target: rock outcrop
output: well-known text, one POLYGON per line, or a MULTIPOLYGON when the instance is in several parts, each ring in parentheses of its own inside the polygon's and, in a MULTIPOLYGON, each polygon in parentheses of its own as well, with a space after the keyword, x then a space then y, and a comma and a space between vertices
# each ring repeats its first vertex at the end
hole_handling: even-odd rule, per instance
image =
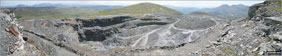
POLYGON ((227 27, 222 31, 226 32, 223 34, 222 35, 215 44, 206 49, 204 49, 198 52, 199 54, 204 55, 212 55, 237 56, 235 55, 244 56, 251 56, 264 55, 268 55, 270 54, 266 52, 268 51, 279 52, 281 51, 281 41, 280 36, 282 36, 281 33, 281 21, 282 17, 281 15, 281 11, 273 9, 273 7, 281 7, 281 4, 278 3, 282 1, 265 1, 264 3, 256 4, 250 7, 249 14, 248 12, 249 16, 246 20, 234 21, 230 22, 227 27))
POLYGON ((10 55, 20 55, 24 54, 23 50, 25 49, 22 47, 26 46, 24 45, 24 41, 22 37, 22 33, 20 29, 18 29, 22 27, 22 26, 20 27, 15 20, 17 19, 14 18, 14 14, 9 10, 5 9, 0 9, 0 32, 1 30, 0 35, 1 40, 0 43, 1 43, 0 48, 0 54, 1 56, 10 55))
POLYGON ((22 30, 20 29, 24 26, 20 26, 15 20, 16 20, 14 15, 15 14, 10 11, 11 10, 5 9, 0 9, 0 36, 0 56, 12 55, 15 56, 24 56, 22 55, 26 54, 25 48, 26 46, 25 42, 23 38, 22 30))

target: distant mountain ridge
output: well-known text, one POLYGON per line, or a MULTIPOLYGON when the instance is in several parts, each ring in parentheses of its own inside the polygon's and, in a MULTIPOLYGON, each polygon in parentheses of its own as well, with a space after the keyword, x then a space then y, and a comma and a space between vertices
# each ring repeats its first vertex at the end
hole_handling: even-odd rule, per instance
POLYGON ((212 9, 205 11, 211 14, 213 14, 224 18, 233 20, 234 19, 242 19, 246 18, 248 14, 249 6, 243 5, 244 4, 233 5, 229 5, 226 4, 222 5, 213 9, 212 9))
POLYGON ((41 3, 39 4, 29 5, 21 4, 14 6, 11 7, 74 7, 87 8, 95 8, 106 9, 110 9, 121 8, 125 6, 116 5, 114 6, 108 5, 86 5, 72 4, 71 5, 65 4, 57 4, 45 3, 41 3))
POLYGON ((222 5, 213 9, 212 9, 206 12, 213 14, 220 15, 234 15, 232 14, 239 15, 247 15, 248 10, 248 6, 242 4, 234 5, 230 5, 230 6, 226 4, 222 5))
POLYGON ((182 7, 169 5, 163 5, 169 8, 171 8, 184 14, 188 14, 196 11, 201 9, 202 8, 190 7, 182 7))
POLYGON ((99 9, 97 13, 90 13, 93 14, 95 18, 95 16, 105 15, 118 14, 142 14, 159 13, 165 13, 184 14, 189 14, 195 12, 205 12, 209 14, 211 14, 222 17, 228 19, 232 19, 245 18, 247 15, 248 10, 248 6, 242 4, 234 5, 229 5, 225 4, 215 8, 203 8, 187 7, 183 7, 168 5, 161 5, 150 3, 148 3, 144 2, 146 3, 142 3, 126 6, 118 6, 100 5, 82 5, 76 4, 78 5, 58 4, 45 3, 30 5, 20 4, 14 7, 43 7, 52 8, 69 7, 75 7, 82 8, 82 10, 84 10, 83 8, 86 8, 86 10, 93 9, 99 9))
POLYGON ((241 4, 235 5, 230 5, 224 4, 220 6, 215 8, 201 8, 203 9, 199 8, 195 8, 181 9, 184 10, 188 10, 191 12, 187 13, 184 12, 180 10, 177 11, 180 11, 185 14, 189 14, 195 12, 205 12, 209 14, 215 15, 229 20, 239 19, 243 19, 247 17, 248 12, 249 8, 249 6, 241 4))
POLYGON ((178 11, 184 14, 189 14, 197 11, 201 11, 206 12, 211 14, 220 15, 224 15, 228 14, 227 15, 231 14, 242 15, 240 14, 247 15, 248 8, 249 6, 241 4, 235 5, 231 5, 223 4, 223 5, 213 8, 203 8, 189 7, 182 7, 176 6, 166 5, 166 7, 168 7, 178 11))

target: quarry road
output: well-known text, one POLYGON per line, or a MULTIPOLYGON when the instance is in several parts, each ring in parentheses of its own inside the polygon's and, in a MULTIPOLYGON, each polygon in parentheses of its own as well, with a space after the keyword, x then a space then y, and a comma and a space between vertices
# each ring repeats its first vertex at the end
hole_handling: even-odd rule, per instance
POLYGON ((146 44, 148 41, 148 36, 153 33, 157 31, 157 30, 161 30, 160 29, 156 29, 154 30, 150 32, 149 32, 143 36, 138 39, 132 46, 136 46, 139 42, 140 44, 141 39, 142 40, 141 45, 146 45, 146 44))
MULTIPOLYGON (((192 42, 193 40, 190 38, 197 36, 198 36, 197 33, 194 32, 199 32, 207 30, 210 28, 214 27, 213 26, 208 28, 199 30, 195 30, 183 29, 175 27, 174 25, 180 21, 182 19, 176 18, 177 20, 173 23, 168 25, 168 27, 161 27, 153 30, 149 32, 142 34, 140 34, 133 36, 126 37, 129 38, 131 37, 142 36, 140 37, 134 42, 135 43, 130 46, 144 46, 148 43, 149 35, 153 34, 154 33, 158 33, 160 37, 170 37, 168 35, 172 34, 171 33, 171 29, 179 30, 182 32, 180 33, 187 34, 191 33, 189 34, 191 35, 187 36, 188 42, 192 42)), ((216 26, 218 24, 216 21, 216 26)), ((210 19, 213 20, 214 22, 214 19, 210 19)))
POLYGON ((222 26, 222 22, 220 25, 219 22, 216 21, 220 21, 222 19, 217 19, 211 18, 211 20, 215 21, 216 23, 217 24, 213 26, 206 29, 202 29, 204 30, 208 30, 209 32, 210 33, 205 33, 207 34, 201 36, 201 38, 197 39, 200 41, 196 41, 192 43, 188 43, 184 46, 176 49, 172 51, 167 52, 170 53, 174 53, 176 51, 182 51, 184 52, 180 52, 178 53, 186 54, 190 52, 194 52, 199 50, 203 48, 205 48, 212 44, 214 41, 215 43, 219 35, 221 35, 220 29, 221 31, 223 27, 219 27, 222 26))
MULTIPOLYGON (((128 39, 136 37, 142 36, 148 33, 141 33, 143 34, 139 34, 131 36, 124 37, 118 36, 119 38, 124 39, 128 39)), ((138 27, 140 28, 151 27, 149 26, 141 26, 143 27, 138 27)))

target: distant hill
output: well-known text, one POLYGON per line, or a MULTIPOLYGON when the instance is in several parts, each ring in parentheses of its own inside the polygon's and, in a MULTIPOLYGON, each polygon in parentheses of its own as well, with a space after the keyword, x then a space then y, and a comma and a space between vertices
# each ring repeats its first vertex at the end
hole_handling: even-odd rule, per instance
POLYGON ((115 9, 105 10, 101 11, 94 15, 98 16, 101 15, 105 15, 120 14, 140 14, 155 13, 170 13, 177 14, 181 14, 181 13, 175 10, 156 4, 150 3, 138 3, 140 4, 131 5, 123 8, 119 8, 115 9))
POLYGON ((184 14, 188 14, 199 10, 202 8, 189 7, 181 7, 177 6, 165 5, 167 7, 175 10, 180 12, 184 14))
POLYGON ((93 17, 93 14, 97 13, 99 11, 109 9, 121 8, 125 6, 116 6, 100 5, 84 5, 68 4, 59 4, 43 3, 39 3, 41 4, 28 5, 20 4, 16 6, 12 7, 5 7, 11 9, 15 12, 16 16, 19 20, 32 19, 43 19, 41 18, 55 19, 72 18, 88 18, 93 17))
MULTIPOLYGON (((28 5, 20 4, 16 6, 14 6, 15 7, 74 7, 87 8, 93 8, 106 9, 110 9, 121 8, 125 6, 121 6, 117 5, 116 6, 104 5, 86 5, 72 4, 58 4, 44 3, 39 3, 41 4, 28 5)), ((9 8, 11 8, 10 6, 9 8)), ((13 5, 12 7, 13 8, 13 5)))
POLYGON ((193 11, 195 12, 191 12, 190 14, 195 15, 204 15, 215 16, 215 15, 207 13, 208 12, 198 11, 193 11))
POLYGON ((230 15, 247 15, 248 9, 250 7, 241 4, 237 5, 231 5, 231 6, 224 4, 226 5, 222 5, 218 7, 213 9, 210 11, 208 11, 209 13, 219 15, 227 15, 225 14, 230 15))
POLYGON ((179 14, 183 14, 175 10, 162 6, 157 4, 147 3, 141 3, 125 7, 121 6, 114 6, 98 5, 100 6, 94 5, 71 5, 59 4, 41 3, 42 4, 37 4, 29 6, 20 4, 19 6, 14 9, 12 9, 15 13, 18 16, 16 16, 19 20, 34 19, 43 19, 41 18, 54 19, 71 18, 91 18, 102 15, 120 14, 140 14, 157 13, 166 13, 179 14))
POLYGON ((62 4, 57 4, 45 3, 41 3, 39 4, 35 4, 29 7, 56 7, 67 6, 62 4))
POLYGON ((87 5, 82 6, 84 5, 78 7, 83 8, 93 8, 106 9, 110 9, 123 8, 125 6, 114 6, 102 5, 93 5, 95 6, 87 5))
POLYGON ((196 13, 201 12, 205 12, 209 14, 211 14, 222 17, 228 19, 232 20, 235 19, 241 19, 246 17, 248 12, 248 7, 250 7, 242 4, 234 5, 230 5, 224 4, 218 7, 212 8, 202 8, 186 7, 182 7, 174 6, 166 5, 166 7, 168 7, 178 11, 184 14, 196 13))
POLYGON ((29 7, 29 5, 20 4, 15 7, 29 7))
POLYGON ((248 13, 248 9, 249 7, 245 5, 241 4, 235 5, 229 5, 226 4, 222 5, 218 7, 210 9, 202 9, 198 11, 204 11, 210 13, 208 14, 213 14, 224 18, 233 20, 234 19, 242 19, 246 17, 248 13))
POLYGON ((95 13, 103 9, 91 8, 87 8, 71 7, 18 7, 16 8, 11 8, 14 12, 16 14, 16 18, 20 20, 33 19, 57 19, 72 18, 87 18, 91 16, 95 13))

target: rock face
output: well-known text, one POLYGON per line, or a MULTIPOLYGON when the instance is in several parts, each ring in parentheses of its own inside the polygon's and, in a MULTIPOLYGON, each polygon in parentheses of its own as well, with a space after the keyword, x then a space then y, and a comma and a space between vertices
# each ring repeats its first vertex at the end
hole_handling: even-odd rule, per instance
MULTIPOLYGON (((66 26, 62 25, 63 26, 57 26, 57 23, 54 22, 59 22, 61 21, 57 20, 52 21, 48 20, 28 20, 30 21, 21 22, 21 25, 26 26, 23 29, 24 37, 26 37, 33 41, 32 43, 28 42, 28 43, 32 44, 41 51, 43 51, 41 55, 59 56, 63 55, 64 56, 69 55, 71 56, 76 55, 72 50, 74 49, 67 49, 71 47, 67 47, 70 46, 77 44, 79 42, 77 32, 73 30, 74 29, 70 26, 66 26), (61 47, 65 47, 66 48, 61 48, 61 47)), ((65 23, 63 22, 61 22, 61 23, 65 23)))
POLYGON ((273 1, 269 0, 271 1, 266 1, 263 3, 256 4, 250 7, 250 9, 248 13, 248 15, 249 19, 256 20, 260 20, 264 17, 280 17, 282 12, 281 11, 281 1, 273 1))
POLYGON ((14 17, 15 17, 13 13, 6 9, 0 9, 0 36, 1 41, 0 42, 0 55, 3 56, 9 55, 22 56, 20 55, 25 54, 24 52, 24 48, 25 46, 24 41, 22 37, 22 33, 20 29, 19 30, 20 26, 17 23, 19 22, 16 22, 14 17))
POLYGON ((72 32, 74 30, 70 27, 68 27, 64 28, 64 31, 59 31, 59 29, 63 29, 64 26, 58 27, 56 34, 52 34, 55 32, 53 25, 50 24, 50 22, 46 23, 47 22, 38 22, 42 24, 34 24, 32 22, 32 26, 20 26, 16 20, 15 22, 16 19, 13 13, 6 9, 0 9, 1 17, 0 23, 1 25, 0 30, 1 28, 0 36, 1 38, 0 43, 1 41, 0 54, 2 56, 9 56, 7 55, 14 56, 40 56, 44 55, 49 56, 74 56, 78 55, 70 51, 67 51, 70 49, 64 48, 60 48, 61 46, 68 45, 67 43, 78 43, 78 39, 74 39, 76 34, 72 32), (25 29, 30 29, 28 30, 25 29), (30 30, 35 30, 33 31, 30 30), (48 34, 45 33, 50 33, 48 34), (59 33, 64 33, 62 34, 59 33))

